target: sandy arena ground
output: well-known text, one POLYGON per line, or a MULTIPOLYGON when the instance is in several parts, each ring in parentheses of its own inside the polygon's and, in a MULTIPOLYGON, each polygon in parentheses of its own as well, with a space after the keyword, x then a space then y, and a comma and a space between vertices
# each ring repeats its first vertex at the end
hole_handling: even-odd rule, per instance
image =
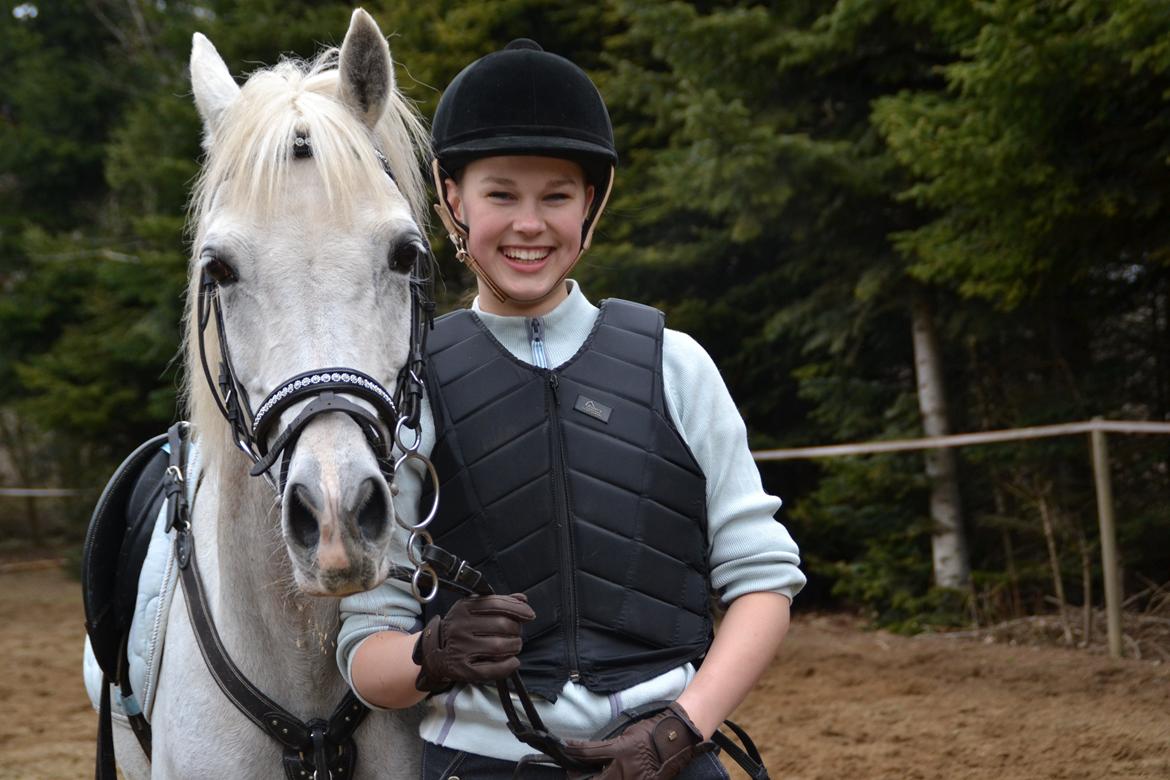
MULTIPOLYGON (((735 717, 757 739, 775 780, 858 778, 988 778, 996 780, 1170 778, 1170 666, 1136 661, 1111 662, 1106 658, 1068 650, 987 645, 936 637, 907 638, 862 630, 846 617, 799 615, 775 665, 735 717)), ((96 718, 85 695, 80 674, 80 654, 84 632, 78 585, 54 568, 13 571, 0 571, 0 657, 8 671, 0 680, 0 778, 92 778, 96 718)))

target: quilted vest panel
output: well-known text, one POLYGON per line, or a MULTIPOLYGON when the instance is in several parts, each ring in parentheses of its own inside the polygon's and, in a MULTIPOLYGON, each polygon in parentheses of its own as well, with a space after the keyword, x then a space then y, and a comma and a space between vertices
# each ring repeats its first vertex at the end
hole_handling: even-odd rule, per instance
MULTIPOLYGON (((521 674, 530 691, 554 700, 567 679, 577 680, 599 694, 622 690, 704 655, 710 639, 705 477, 670 420, 665 405, 662 375, 663 316, 655 309, 623 301, 604 301, 591 335, 573 358, 551 371, 520 362, 502 347, 473 313, 463 310, 439 319, 429 339, 429 384, 437 438, 432 458, 441 478, 440 510, 430 528, 436 544, 465 559, 485 574, 497 593, 525 592, 538 617, 525 627, 521 674)), ((424 618, 444 613, 458 596, 443 591, 424 611, 424 618)))

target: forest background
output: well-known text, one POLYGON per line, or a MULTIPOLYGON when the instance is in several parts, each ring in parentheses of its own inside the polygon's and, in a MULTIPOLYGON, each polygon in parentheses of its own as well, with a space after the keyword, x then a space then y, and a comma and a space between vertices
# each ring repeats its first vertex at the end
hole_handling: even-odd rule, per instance
MULTIPOLYGON (((610 103, 621 161, 614 200, 577 275, 592 298, 627 296, 664 309, 670 325, 694 335, 719 363, 757 449, 919 436, 929 415, 954 432, 1090 419, 1170 420, 1170 6, 1155 0, 789 0, 767 3, 519 0, 376 1, 364 4, 390 36, 400 86, 429 118, 441 89, 464 64, 523 35, 587 68, 610 103), (920 380, 947 405, 922 406, 920 380)), ((0 21, 0 470, 4 484, 82 488, 92 492, 67 500, 0 498, 0 549, 77 548, 97 489, 122 456, 179 416, 177 354, 189 244, 184 228, 188 187, 200 161, 199 130, 186 71, 192 31, 208 34, 237 76, 286 54, 307 56, 342 38, 353 6, 329 1, 40 0, 5 4, 0 21)), ((765 484, 787 502, 779 517, 800 543, 810 582, 801 606, 849 606, 899 630, 990 621, 1050 610, 1054 595, 1073 603, 1101 602, 1093 481, 1084 436, 960 450, 926 469, 922 452, 762 465, 765 484), (966 551, 961 569, 932 574, 932 503, 953 503, 966 551)), ((1170 446, 1165 438, 1111 437, 1120 550, 1127 594, 1170 580, 1170 446)), ((456 306, 472 281, 435 230, 443 308, 456 306)))

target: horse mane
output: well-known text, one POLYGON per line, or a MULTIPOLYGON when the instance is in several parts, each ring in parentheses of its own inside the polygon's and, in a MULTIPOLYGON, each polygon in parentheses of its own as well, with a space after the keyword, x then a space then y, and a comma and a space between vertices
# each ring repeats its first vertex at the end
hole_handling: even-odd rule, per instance
MULTIPOLYGON (((217 199, 227 196, 233 204, 245 204, 251 214, 260 219, 273 215, 289 176, 294 140, 299 134, 311 138, 313 159, 319 167, 327 201, 335 214, 345 215, 374 194, 384 192, 386 173, 376 153, 384 155, 415 220, 425 235, 429 202, 423 170, 430 157, 429 132, 413 104, 394 87, 382 117, 374 128, 369 128, 339 98, 338 48, 329 48, 310 61, 289 58, 252 74, 224 115, 193 188, 187 227, 193 240, 193 252, 200 251, 202 225, 217 199)), ((204 378, 199 352, 198 299, 200 277, 196 272, 198 257, 192 257, 185 316, 185 376, 182 391, 187 417, 199 432, 205 464, 232 448, 229 429, 204 378)), ((220 354, 214 327, 209 327, 206 338, 208 364, 217 379, 220 354)))

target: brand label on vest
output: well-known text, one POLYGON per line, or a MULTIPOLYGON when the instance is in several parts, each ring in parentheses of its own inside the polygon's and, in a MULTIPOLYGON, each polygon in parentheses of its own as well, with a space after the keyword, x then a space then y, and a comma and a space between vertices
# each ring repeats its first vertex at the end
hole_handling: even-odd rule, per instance
POLYGON ((604 423, 608 423, 612 410, 611 408, 595 400, 588 398, 583 395, 579 395, 573 408, 576 410, 594 418, 604 423))

